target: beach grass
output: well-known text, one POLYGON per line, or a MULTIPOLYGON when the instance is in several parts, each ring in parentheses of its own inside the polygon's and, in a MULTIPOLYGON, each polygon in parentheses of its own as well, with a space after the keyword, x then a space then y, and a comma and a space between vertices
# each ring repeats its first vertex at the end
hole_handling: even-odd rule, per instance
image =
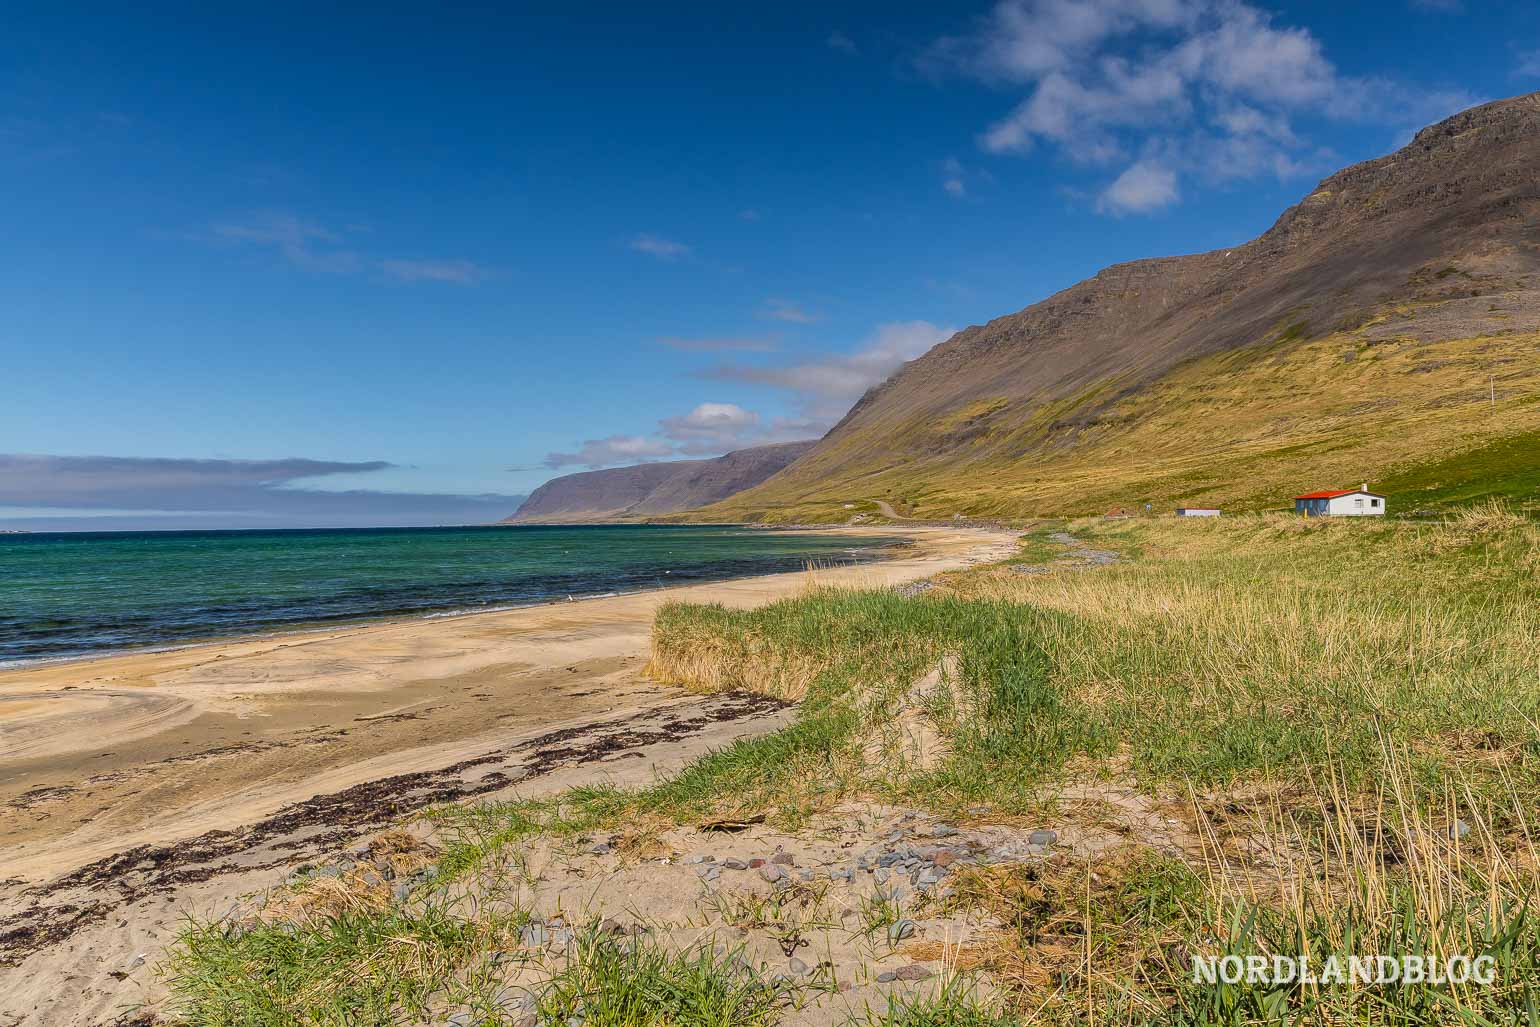
MULTIPOLYGON (((1083 822, 1119 826, 1124 842, 1102 851, 960 873, 948 902, 990 915, 1000 928, 955 958, 962 982, 869 1014, 871 1024, 1101 1023, 1390 1023, 1530 1024, 1540 1022, 1540 930, 1534 826, 1540 785, 1540 527, 1517 511, 1488 502, 1438 523, 1306 520, 1274 515, 1192 521, 1135 518, 1043 525, 1026 537, 1020 559, 946 575, 927 594, 825 589, 750 611, 673 603, 657 615, 649 671, 659 679, 704 692, 755 691, 799 702, 798 719, 783 731, 735 743, 644 789, 583 788, 541 801, 447 808, 432 815, 449 843, 440 860, 443 881, 466 877, 534 834, 623 830, 628 844, 645 845, 648 832, 711 817, 763 818, 787 831, 851 798, 899 804, 970 823, 1083 822), (1321 961, 1360 954, 1492 957, 1493 984, 1245 987, 1193 978, 1195 961, 1295 954, 1321 961), (1084 559, 1086 547, 1120 556, 1104 566, 1084 559)), ((487 923, 399 922, 395 907, 343 912, 272 932, 190 927, 177 958, 172 986, 190 1022, 270 1024, 276 994, 298 1022, 336 1023, 316 982, 346 980, 360 1009, 409 1008, 424 998, 413 972, 377 982, 346 967, 388 964, 393 937, 416 937, 450 980, 473 978, 487 923)), ((660 951, 644 965, 599 958, 610 977, 707 981, 710 971, 660 951)), ((743 982, 700 983, 701 995, 757 994, 743 982)), ((870 909, 875 931, 898 914, 870 909)))

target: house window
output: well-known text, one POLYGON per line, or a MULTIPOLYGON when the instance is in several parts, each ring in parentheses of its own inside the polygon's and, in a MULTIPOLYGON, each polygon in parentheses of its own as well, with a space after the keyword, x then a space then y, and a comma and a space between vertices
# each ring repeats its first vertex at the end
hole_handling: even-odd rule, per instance
POLYGON ((1364 499, 1360 497, 1355 499, 1355 507, 1362 508, 1364 504, 1364 499))
POLYGON ((1376 498, 1371 500, 1371 507, 1376 508, 1380 507, 1380 500, 1376 498))

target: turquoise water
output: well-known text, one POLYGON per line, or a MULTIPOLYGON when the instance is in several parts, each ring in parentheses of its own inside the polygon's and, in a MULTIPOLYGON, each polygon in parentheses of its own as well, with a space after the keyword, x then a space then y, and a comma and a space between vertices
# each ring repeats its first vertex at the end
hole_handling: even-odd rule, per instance
POLYGON ((0 536, 0 661, 64 657, 362 619, 486 609, 799 569, 811 561, 824 564, 873 560, 891 539, 762 531, 728 526, 532 526, 411 529, 53 533, 0 536))

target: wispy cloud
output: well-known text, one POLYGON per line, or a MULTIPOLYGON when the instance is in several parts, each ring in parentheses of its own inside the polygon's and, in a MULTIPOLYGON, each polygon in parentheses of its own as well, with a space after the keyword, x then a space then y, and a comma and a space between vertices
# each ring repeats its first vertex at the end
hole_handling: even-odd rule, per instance
POLYGON ((821 320, 819 316, 806 310, 799 304, 789 300, 772 298, 767 300, 761 312, 760 316, 768 319, 801 324, 810 324, 821 320))
POLYGON ((715 337, 691 338, 668 336, 659 338, 658 342, 668 348, 688 352, 771 352, 779 348, 774 339, 753 337, 715 337))
POLYGON ((395 466, 385 461, 346 462, 307 459, 247 460, 0 454, 0 506, 39 511, 31 523, 43 526, 65 515, 72 526, 89 526, 90 518, 139 510, 131 520, 144 526, 203 524, 262 524, 297 526, 481 523, 507 516, 523 497, 503 494, 461 495, 357 489, 332 491, 306 486, 319 478, 381 472, 395 466))
POLYGON ((844 32, 836 30, 832 32, 826 37, 825 44, 828 48, 847 54, 854 55, 859 53, 859 49, 856 43, 844 32))
POLYGON ((214 223, 209 232, 213 239, 232 244, 271 249, 297 269, 316 274, 352 274, 371 271, 402 282, 433 282, 474 285, 490 277, 487 269, 468 260, 420 260, 366 255, 348 243, 349 237, 361 231, 356 225, 344 230, 328 228, 286 212, 257 212, 246 217, 214 223))
POLYGON ((825 431, 868 389, 886 379, 904 363, 920 355, 952 335, 954 330, 924 321, 881 324, 861 346, 849 353, 831 353, 798 363, 776 366, 724 363, 702 373, 708 379, 773 386, 791 392, 800 407, 806 424, 823 426, 825 431))
POLYGON ((651 435, 616 435, 601 439, 584 441, 575 452, 549 453, 543 464, 548 470, 581 465, 591 469, 653 462, 684 457, 707 457, 747 448, 775 443, 807 440, 822 434, 826 427, 801 417, 764 418, 757 412, 726 402, 704 402, 685 413, 660 419, 651 435))
POLYGON ((584 440, 575 452, 554 452, 547 454, 542 466, 552 470, 579 465, 594 469, 611 466, 649 462, 673 456, 676 450, 672 444, 638 435, 614 435, 599 439, 584 440))
POLYGON ((1387 125, 1393 132, 1422 124, 1478 100, 1475 96, 1426 90, 1390 80, 1344 77, 1327 57, 1319 40, 1307 29, 1278 24, 1270 14, 1242 0, 1003 0, 966 32, 938 40, 925 54, 921 64, 937 74, 961 74, 1026 92, 1013 109, 984 128, 978 143, 987 152, 1024 154, 1047 144, 1079 164, 1112 169, 1097 208, 1115 214, 1154 210, 1180 199, 1183 178, 1210 182, 1270 175, 1282 178, 1324 171, 1335 159, 1296 132, 1295 119, 1303 114, 1387 125))
POLYGON ((364 263, 356 252, 343 246, 340 234, 286 212, 260 212, 240 220, 216 223, 211 230, 216 237, 230 242, 272 248, 282 255, 287 262, 302 270, 319 273, 353 273, 362 269, 364 263))
POLYGON ((691 254, 691 246, 653 234, 643 233, 634 237, 628 244, 631 249, 662 260, 672 261, 691 254))
POLYGON ((1517 75, 1524 77, 1540 77, 1540 49, 1521 54, 1515 71, 1517 75))
POLYGON ((465 285, 477 284, 488 278, 488 271, 472 262, 464 260, 451 260, 445 261, 425 260, 388 259, 380 261, 380 267, 387 275, 408 282, 424 281, 443 282, 465 285))

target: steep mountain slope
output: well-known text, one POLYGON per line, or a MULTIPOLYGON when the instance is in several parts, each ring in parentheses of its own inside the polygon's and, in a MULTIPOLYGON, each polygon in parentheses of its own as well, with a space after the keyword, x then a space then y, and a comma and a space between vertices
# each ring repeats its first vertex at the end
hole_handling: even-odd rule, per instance
POLYGON ((1140 502, 1219 501, 1255 506, 1282 506, 1290 489, 1399 475, 1406 488, 1418 487, 1417 466, 1540 428, 1536 375, 1540 321, 1540 93, 1477 107, 1424 130, 1403 150, 1333 174, 1258 239, 1228 250, 1119 264, 1018 313, 957 333, 869 392, 817 446, 787 471, 703 516, 835 517, 839 501, 884 495, 914 514, 1072 512, 1140 502), (1496 375, 1497 404, 1490 403, 1488 375, 1496 375))
POLYGON ((813 440, 747 448, 714 459, 664 462, 577 473, 556 478, 537 488, 505 523, 560 522, 568 523, 640 518, 653 515, 688 511, 728 498, 769 478, 809 450, 814 444, 813 440))

